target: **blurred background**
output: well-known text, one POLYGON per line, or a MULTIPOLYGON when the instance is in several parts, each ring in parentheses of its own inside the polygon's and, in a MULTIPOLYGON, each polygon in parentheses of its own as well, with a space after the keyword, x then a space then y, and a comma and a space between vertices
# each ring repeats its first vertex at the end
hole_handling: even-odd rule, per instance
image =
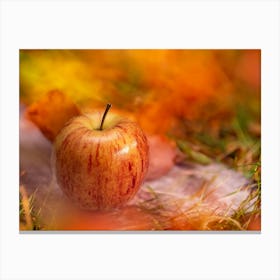
POLYGON ((236 162, 236 158, 247 157, 244 163, 248 164, 258 160, 259 154, 259 146, 256 152, 251 150, 253 144, 260 140, 261 82, 261 50, 255 50, 20 50, 20 103, 28 105, 39 100, 47 93, 53 90, 58 90, 70 98, 83 112, 98 107, 105 107, 105 103, 112 103, 114 107, 133 115, 148 134, 160 134, 182 139, 188 140, 191 145, 195 145, 207 155, 221 159, 227 159, 232 163, 236 162), (230 158, 226 156, 233 153, 230 158))
MULTIPOLYGON (((36 192, 40 215, 32 212, 30 220, 38 221, 38 216, 52 217, 53 206, 48 209, 40 208, 47 195, 39 195, 41 188, 34 188, 40 185, 48 185, 51 178, 49 159, 51 143, 61 128, 68 119, 83 112, 99 109, 104 110, 106 103, 111 103, 114 109, 138 121, 148 136, 150 148, 150 168, 148 177, 159 180, 175 165, 188 166, 191 162, 201 166, 213 163, 223 163, 226 168, 238 171, 246 178, 254 191, 229 218, 241 225, 239 228, 260 230, 261 189, 261 50, 20 50, 20 88, 21 132, 20 136, 21 152, 21 189, 22 205, 33 197, 36 192), (34 124, 43 134, 45 138, 34 128, 34 124), (33 122, 33 126, 27 122, 25 117, 33 122), (41 149, 34 151, 37 146, 41 149), (29 194, 24 193, 25 188, 29 194)), ((65 221, 66 213, 70 213, 70 220, 76 216, 80 229, 101 227, 92 216, 98 214, 85 215, 62 203, 62 198, 54 197, 54 201, 64 205, 66 211, 59 210, 61 221, 65 221)), ((138 229, 143 217, 147 214, 145 209, 144 214, 128 207, 123 210, 125 214, 117 214, 126 221, 125 228, 133 221, 133 226, 138 229)), ((189 222, 197 223, 191 218, 180 220, 179 216, 174 220, 176 225, 168 219, 168 225, 162 228, 181 229, 205 229, 201 226, 190 226, 189 222), (179 218, 181 225, 176 224, 179 218)), ((35 226, 30 222, 30 226, 25 226, 27 218, 21 217, 21 228, 49 228, 49 221, 35 226)), ((219 215, 219 221, 208 227, 212 229, 235 229, 235 225, 221 224, 219 215)), ((110 229, 121 225, 111 225, 112 221, 110 214, 108 218, 101 216, 101 224, 107 219, 110 229)), ((77 229, 76 221, 67 221, 67 229, 77 229)), ((212 218, 201 216, 201 224, 205 225, 205 219, 209 222, 212 218)), ((154 219, 162 220, 157 212, 152 214, 154 219)), ((225 185, 236 192, 243 191, 235 189, 225 185)), ((221 180, 223 172, 219 175, 221 180)))

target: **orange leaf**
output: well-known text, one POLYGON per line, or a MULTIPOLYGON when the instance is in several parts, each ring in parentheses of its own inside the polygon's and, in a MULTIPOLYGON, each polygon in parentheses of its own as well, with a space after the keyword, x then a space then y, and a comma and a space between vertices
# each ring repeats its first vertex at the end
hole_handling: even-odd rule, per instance
POLYGON ((76 105, 62 92, 58 90, 53 90, 48 92, 45 96, 38 101, 30 105, 27 110, 26 113, 27 118, 31 120, 35 124, 36 124, 46 138, 53 141, 58 133, 67 121, 73 117, 80 114, 80 111, 76 105))

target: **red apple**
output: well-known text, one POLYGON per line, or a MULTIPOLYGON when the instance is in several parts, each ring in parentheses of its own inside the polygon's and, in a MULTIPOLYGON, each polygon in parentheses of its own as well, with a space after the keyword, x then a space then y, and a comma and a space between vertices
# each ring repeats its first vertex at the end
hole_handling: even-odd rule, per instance
POLYGON ((65 194, 74 202, 83 208, 88 209, 111 209, 121 207, 134 197, 140 186, 146 174, 148 167, 148 145, 146 137, 141 128, 134 122, 111 112, 106 116, 111 105, 108 104, 105 112, 102 118, 102 111, 75 117, 68 122, 56 137, 54 147, 54 165, 57 182, 65 194))

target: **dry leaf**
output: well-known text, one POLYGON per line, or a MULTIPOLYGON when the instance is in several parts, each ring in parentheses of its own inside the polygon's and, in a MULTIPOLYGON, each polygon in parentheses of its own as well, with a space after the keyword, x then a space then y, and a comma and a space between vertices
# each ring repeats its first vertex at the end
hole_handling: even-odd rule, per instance
POLYGON ((73 117, 79 115, 80 111, 76 105, 62 92, 58 90, 53 90, 48 92, 44 97, 29 106, 26 112, 27 117, 39 128, 45 137, 51 141, 53 141, 58 133, 66 122, 73 117))
POLYGON ((176 154, 176 146, 175 144, 171 142, 163 136, 159 135, 149 135, 148 138, 149 147, 150 155, 150 159, 148 172, 146 176, 146 180, 154 180, 158 178, 159 178, 165 174, 173 167, 176 154))

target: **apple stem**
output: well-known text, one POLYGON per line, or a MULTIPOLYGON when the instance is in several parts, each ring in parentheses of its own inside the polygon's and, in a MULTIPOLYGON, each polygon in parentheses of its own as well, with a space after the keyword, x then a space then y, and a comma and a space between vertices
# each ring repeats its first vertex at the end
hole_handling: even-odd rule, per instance
POLYGON ((112 105, 111 104, 107 104, 105 111, 102 118, 101 124, 99 130, 102 130, 103 128, 103 124, 105 120, 107 114, 112 105))

